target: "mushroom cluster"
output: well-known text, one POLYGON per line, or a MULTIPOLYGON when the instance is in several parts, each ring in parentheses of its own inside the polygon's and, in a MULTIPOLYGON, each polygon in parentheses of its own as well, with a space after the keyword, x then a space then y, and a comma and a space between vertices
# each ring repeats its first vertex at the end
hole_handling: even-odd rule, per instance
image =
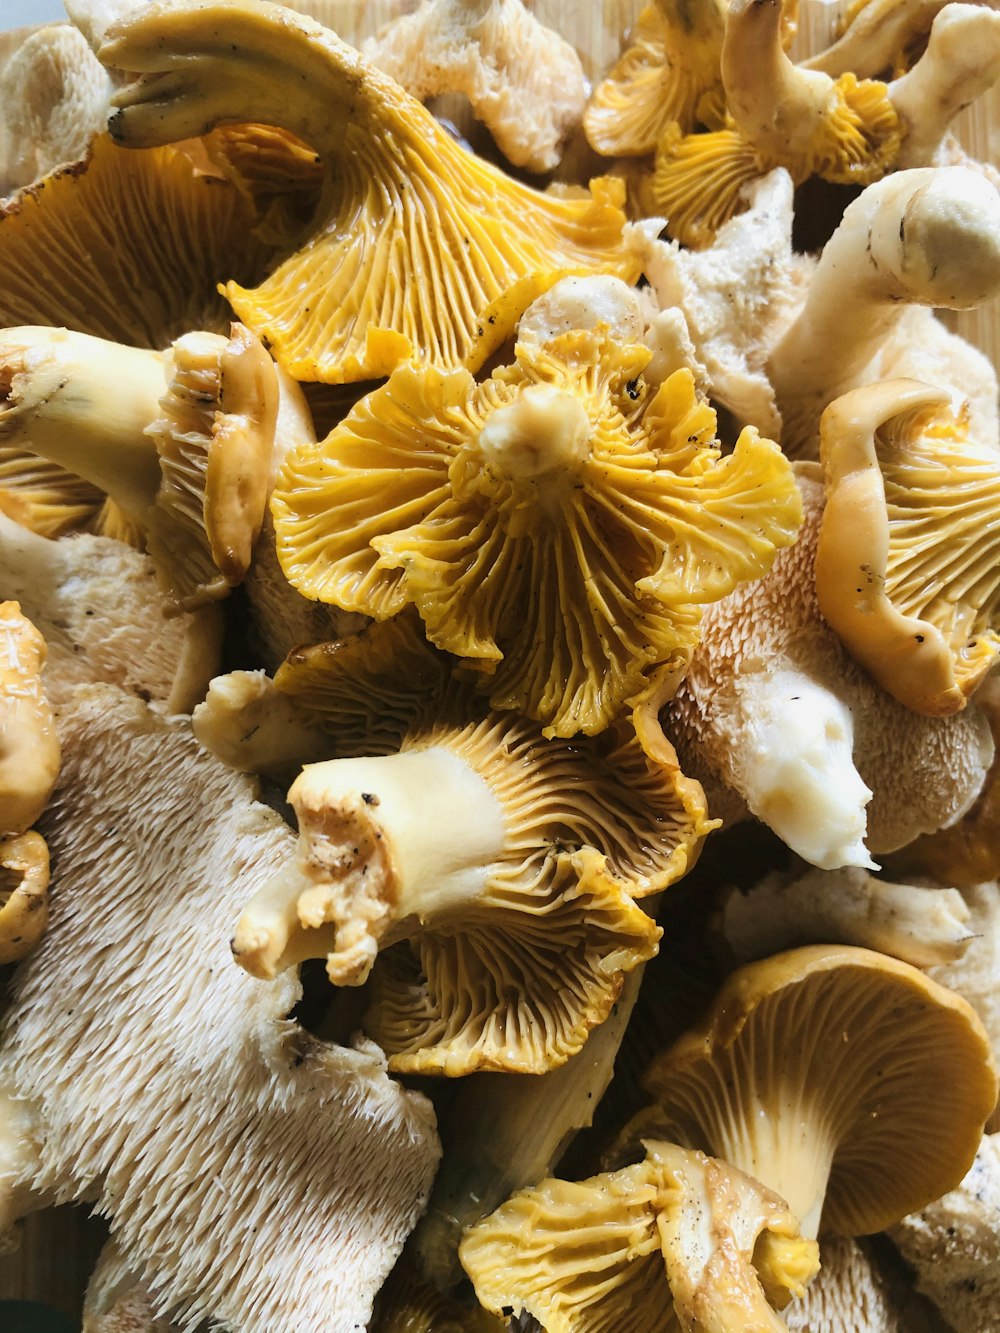
POLYGON ((0 1026, 0 1249, 52 1203, 86 1203, 105 1224, 104 1248, 77 1307, 85 1333, 621 1333, 915 1333, 934 1308, 954 1333, 992 1333, 997 1316, 1000 1007, 1000 408, 995 367, 934 313, 981 309, 1000 292, 1000 173, 959 146, 951 122, 1000 76, 1000 16, 994 4, 868 0, 804 60, 793 0, 661 0, 618 8, 636 21, 599 68, 564 14, 511 1, 66 0, 72 22, 14 34, 0 52, 0 266, 0 964, 17 964, 0 1026), (910 1264, 920 1296, 891 1276, 910 1264))

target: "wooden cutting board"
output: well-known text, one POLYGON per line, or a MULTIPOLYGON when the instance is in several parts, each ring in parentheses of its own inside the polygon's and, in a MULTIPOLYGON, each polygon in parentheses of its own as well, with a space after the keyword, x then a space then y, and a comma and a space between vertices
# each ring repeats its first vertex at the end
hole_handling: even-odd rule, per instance
MULTIPOLYGON (((19 1250, 0 1257, 0 1299, 40 1300, 78 1320, 84 1287, 106 1233, 102 1223, 88 1218, 85 1208, 55 1208, 25 1219, 19 1250)), ((533 8, 542 22, 564 33, 577 47, 590 78, 598 78, 619 53, 623 33, 635 22, 642 0, 537 0, 533 8)), ((394 15, 415 8, 415 4, 397 0, 298 0, 292 6, 318 15, 323 6, 322 20, 349 40, 360 41, 394 15)), ((1000 86, 962 115, 961 132, 963 140, 972 153, 1000 165, 1000 86)), ((827 45, 839 7, 817 0, 803 0, 799 34, 793 54, 803 55, 827 45)), ((1000 301, 982 310, 949 317, 949 324, 978 344, 996 363, 1000 354, 1000 301)), ((461 129, 474 133, 460 103, 451 98, 446 111, 461 129)))

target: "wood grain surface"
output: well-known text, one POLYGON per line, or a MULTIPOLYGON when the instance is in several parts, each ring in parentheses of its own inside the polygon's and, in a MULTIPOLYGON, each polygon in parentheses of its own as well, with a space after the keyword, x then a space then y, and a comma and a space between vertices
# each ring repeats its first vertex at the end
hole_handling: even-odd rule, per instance
MULTIPOLYGON (((83 1290, 105 1235, 104 1224, 88 1217, 85 1207, 64 1207, 35 1214, 23 1222, 20 1248, 0 1257, 0 1299, 40 1300, 78 1319, 83 1290)), ((598 78, 619 53, 623 33, 631 26, 641 6, 639 0, 537 0, 534 9, 541 21, 564 33, 578 48, 589 76, 598 78)), ((291 6, 315 14, 347 39, 357 41, 373 32, 392 15, 413 8, 414 4, 390 0, 299 0, 291 6)), ((1000 88, 962 115, 962 138, 974 155, 1000 163, 1000 94, 1000 88)), ((983 310, 950 318, 952 325, 992 355, 995 365, 1000 348, 1000 303, 995 301, 983 310)), ((815 0, 804 0, 795 52, 805 54, 825 44, 836 18, 836 6, 815 0)), ((452 99, 447 106, 449 116, 477 138, 460 103, 452 99)), ((586 160, 586 152, 573 164, 586 160)))

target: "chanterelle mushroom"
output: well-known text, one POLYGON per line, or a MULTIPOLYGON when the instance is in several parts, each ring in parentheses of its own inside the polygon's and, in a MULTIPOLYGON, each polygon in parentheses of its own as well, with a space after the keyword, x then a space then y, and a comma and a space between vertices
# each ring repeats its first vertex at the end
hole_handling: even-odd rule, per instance
POLYGON ((139 73, 138 80, 118 93, 110 130, 121 144, 140 147, 203 133, 222 121, 259 121, 289 130, 318 153, 328 174, 308 242, 253 291, 231 282, 225 290, 241 319, 270 343, 278 362, 298 378, 331 382, 378 377, 412 354, 448 365, 481 365, 503 338, 489 318, 510 288, 521 283, 522 307, 563 272, 608 271, 633 280, 639 273, 624 244, 621 184, 596 180, 585 199, 543 195, 524 187, 461 148, 423 107, 346 44, 311 20, 258 0, 151 5, 112 28, 99 54, 110 67, 139 73))
POLYGON ((995 753, 988 722, 974 705, 949 718, 923 718, 892 699, 851 659, 818 610, 814 576, 815 553, 824 497, 817 464, 795 465, 807 515, 797 543, 778 554, 770 574, 739 589, 704 612, 701 641, 664 720, 687 770, 727 790, 709 790, 710 803, 732 801, 732 792, 806 860, 822 868, 870 864, 869 852, 890 851, 960 818, 980 792, 995 753))
POLYGON ((124 1261, 160 1309, 188 1329, 205 1317, 238 1333, 349 1333, 368 1323, 373 1299, 424 1204, 439 1152, 429 1105, 388 1080, 381 1054, 368 1044, 352 1050, 320 1044, 287 1017, 300 992, 293 974, 263 986, 232 965, 227 944, 242 900, 286 861, 295 839, 278 815, 254 801, 253 781, 226 769, 196 745, 183 721, 167 721, 111 687, 84 689, 60 716, 64 761, 60 791, 43 824, 55 863, 52 922, 41 947, 19 972, 0 1050, 0 1086, 17 1114, 4 1119, 16 1150, 6 1155, 0 1213, 7 1222, 51 1200, 86 1199, 109 1220, 124 1261))
POLYGON ((22 613, 17 601, 0 601, 0 835, 21 834, 35 824, 48 802, 59 772, 60 747, 52 711, 43 691, 42 670, 46 656, 46 644, 38 629, 22 613))
POLYGON ((826 492, 815 563, 817 599, 823 616, 855 657, 889 693, 914 710, 934 717, 962 709, 1000 657, 1000 533, 992 520, 1000 503, 1000 453, 970 437, 967 414, 952 413, 949 393, 912 380, 891 380, 856 389, 832 402, 822 416, 820 449, 826 492))
POLYGON ((415 12, 398 17, 362 46, 364 55, 421 101, 434 94, 461 93, 467 97, 477 117, 485 123, 509 162, 540 173, 556 167, 564 141, 581 118, 587 95, 587 83, 577 51, 555 31, 542 25, 520 0, 424 0, 415 12))
POLYGON ((253 543, 261 528, 269 489, 278 403, 278 383, 274 365, 256 337, 234 324, 230 338, 204 332, 185 334, 164 353, 118 345, 63 329, 28 327, 0 330, 0 441, 8 448, 35 452, 102 489, 145 533, 147 545, 163 580, 169 612, 191 610, 226 595, 247 573, 253 543))
POLYGON ((793 540, 801 511, 790 469, 777 447, 748 426, 727 455, 715 440, 716 412, 697 395, 691 370, 678 370, 657 387, 643 377, 652 353, 641 343, 620 343, 601 325, 540 340, 522 336, 514 362, 478 384, 468 371, 406 365, 362 401, 323 443, 291 452, 272 501, 279 555, 288 579, 304 594, 382 619, 415 604, 431 642, 463 659, 477 674, 494 707, 517 709, 546 724, 546 735, 594 734, 609 724, 651 669, 670 659, 682 663, 697 641, 700 608, 769 568, 776 550, 793 540))
POLYGON ((544 741, 537 725, 508 713, 485 713, 471 689, 449 683, 447 662, 427 646, 413 624, 405 620, 376 626, 355 639, 297 652, 279 674, 276 683, 325 720, 336 759, 307 765, 288 793, 299 822, 300 850, 251 901, 237 925, 233 946, 238 961, 257 976, 268 977, 309 957, 326 957, 328 977, 339 985, 361 985, 377 962, 365 1029, 389 1054, 394 1071, 463 1074, 480 1067, 538 1073, 568 1060, 609 1012, 627 972, 653 954, 660 931, 634 901, 674 882, 707 830, 699 787, 683 778, 655 721, 655 701, 640 706, 634 719, 589 742, 544 741))
POLYGON ((714 1154, 756 1178, 786 1200, 806 1237, 823 1230, 851 1236, 879 1231, 957 1184, 970 1166, 996 1097, 997 1073, 982 1024, 968 1003, 909 965, 870 951, 843 946, 817 946, 790 951, 740 969, 727 980, 703 1022, 653 1061, 644 1080, 656 1104, 635 1117, 622 1136, 627 1144, 652 1135, 714 1154))
POLYGON ((647 1141, 643 1163, 576 1183, 551 1179, 519 1193, 467 1233, 459 1254, 481 1301, 489 1310, 529 1311, 548 1333, 599 1333, 625 1327, 660 1333, 678 1327, 685 1333, 777 1332, 785 1327, 773 1310, 802 1292, 818 1268, 817 1244, 800 1236, 797 1222, 783 1201, 757 1181, 725 1163, 668 1142, 647 1141))

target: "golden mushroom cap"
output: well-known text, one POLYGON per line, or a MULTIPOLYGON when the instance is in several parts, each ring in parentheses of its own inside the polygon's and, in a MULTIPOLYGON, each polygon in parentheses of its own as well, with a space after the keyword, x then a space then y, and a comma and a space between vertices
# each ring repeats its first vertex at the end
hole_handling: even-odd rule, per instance
POLYGON ((546 724, 546 735, 594 734, 609 724, 657 665, 689 656, 698 638, 699 608, 769 569, 776 549, 792 541, 800 519, 800 501, 789 466, 775 445, 747 427, 728 456, 716 444, 716 413, 698 397, 690 371, 678 371, 657 389, 642 378, 651 353, 642 344, 617 344, 600 328, 517 345, 515 362, 478 385, 467 371, 405 366, 359 404, 323 443, 291 451, 271 502, 280 559, 289 580, 305 595, 384 619, 413 603, 432 642, 464 660, 495 708, 515 708, 546 724))
POLYGON ((701 1025, 684 1035, 649 1067, 645 1083, 658 1104, 640 1129, 710 1152, 739 1166, 781 1194, 813 1235, 821 1205, 823 1230, 854 1236, 879 1231, 954 1187, 969 1168, 997 1095, 997 1076, 985 1029, 968 1003, 909 964, 852 946, 811 946, 742 967, 727 980, 701 1025))
POLYGON ((970 438, 965 415, 952 411, 950 393, 912 380, 890 380, 853 390, 831 403, 821 419, 820 449, 827 495, 816 554, 816 589, 822 613, 852 654, 890 694, 914 710, 932 716, 946 716, 963 708, 1000 658, 1000 530, 994 520, 1000 501, 1000 457, 993 448, 970 438))

